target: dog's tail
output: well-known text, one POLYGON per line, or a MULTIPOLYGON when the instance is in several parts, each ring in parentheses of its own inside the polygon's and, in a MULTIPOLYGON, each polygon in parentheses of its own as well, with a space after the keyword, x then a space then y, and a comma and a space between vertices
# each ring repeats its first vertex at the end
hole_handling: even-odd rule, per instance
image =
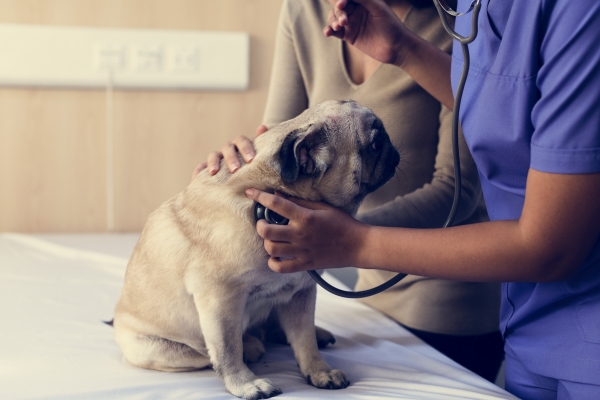
POLYGON ((108 321, 101 321, 104 323, 108 325, 113 326, 114 318, 112 320, 108 321))

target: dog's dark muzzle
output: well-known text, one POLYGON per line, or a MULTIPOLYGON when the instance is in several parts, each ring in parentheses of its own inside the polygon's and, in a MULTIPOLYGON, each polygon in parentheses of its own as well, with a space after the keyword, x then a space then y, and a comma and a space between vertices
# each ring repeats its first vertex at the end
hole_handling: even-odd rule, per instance
POLYGON ((400 153, 391 145, 384 152, 380 158, 379 163, 372 176, 372 180, 367 184, 365 185, 366 193, 370 193, 376 190, 390 180, 394 175, 397 167, 400 161, 400 153))
POLYGON ((394 176, 396 169, 399 164, 400 160, 400 155, 398 151, 397 151, 392 145, 390 149, 391 155, 387 157, 387 158, 391 159, 386 163, 386 165, 384 173, 384 178, 386 182, 394 176))

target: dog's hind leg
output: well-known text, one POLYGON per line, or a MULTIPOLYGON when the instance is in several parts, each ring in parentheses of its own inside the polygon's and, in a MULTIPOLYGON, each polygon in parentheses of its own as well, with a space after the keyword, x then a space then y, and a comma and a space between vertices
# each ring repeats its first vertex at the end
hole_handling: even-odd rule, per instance
POLYGON ((263 343, 260 339, 253 335, 246 333, 243 337, 243 359, 245 363, 253 363, 259 361, 261 357, 265 354, 265 349, 263 343))
POLYGON ((169 372, 178 372, 191 371, 211 366, 210 359, 192 348, 182 343, 155 336, 140 335, 128 330, 120 329, 115 336, 127 361, 138 367, 169 372))
MULTIPOLYGON (((273 310, 266 321, 261 326, 261 333, 265 341, 281 344, 290 345, 282 328, 277 314, 275 310, 273 310)), ((332 333, 318 326, 315 326, 315 334, 319 350, 327 346, 336 342, 335 338, 332 333)))

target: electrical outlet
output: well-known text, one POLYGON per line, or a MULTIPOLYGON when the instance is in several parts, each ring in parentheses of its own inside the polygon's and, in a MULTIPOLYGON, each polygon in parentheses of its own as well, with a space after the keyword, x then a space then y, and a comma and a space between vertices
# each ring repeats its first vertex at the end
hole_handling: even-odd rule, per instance
POLYGON ((162 71, 164 62, 163 60, 164 56, 163 54, 163 50, 161 46, 143 46, 135 48, 135 70, 143 72, 158 72, 162 71))
POLYGON ((117 71, 125 69, 127 59, 125 46, 117 45, 97 45, 95 53, 95 65, 97 69, 117 71))
POLYGON ((170 67, 170 71, 175 72, 197 72, 200 68, 200 50, 195 46, 179 46, 171 48, 170 67))

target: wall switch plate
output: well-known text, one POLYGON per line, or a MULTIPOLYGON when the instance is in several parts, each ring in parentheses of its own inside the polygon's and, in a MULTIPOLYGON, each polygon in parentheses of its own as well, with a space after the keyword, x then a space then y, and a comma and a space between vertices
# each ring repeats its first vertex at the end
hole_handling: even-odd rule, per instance
POLYGON ((106 86, 110 79, 114 88, 182 89, 245 90, 249 83, 249 34, 241 32, 227 32, 91 28, 14 24, 0 24, 0 84, 5 86, 98 88, 106 86))

